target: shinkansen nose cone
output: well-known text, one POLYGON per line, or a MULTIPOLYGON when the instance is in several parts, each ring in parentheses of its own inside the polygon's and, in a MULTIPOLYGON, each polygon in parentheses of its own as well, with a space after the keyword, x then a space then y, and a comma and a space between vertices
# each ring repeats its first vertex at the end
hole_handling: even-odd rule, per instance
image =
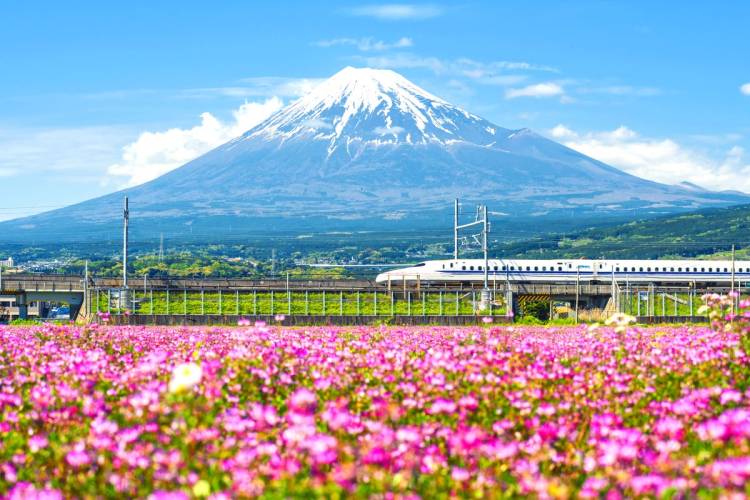
POLYGON ((421 263, 410 267, 392 270, 378 274, 376 278, 376 283, 382 283, 390 281, 414 280, 419 279, 419 277, 424 271, 425 263, 421 263))
POLYGON ((376 283, 385 283, 389 281, 395 281, 403 279, 404 274, 404 270, 401 269, 397 270, 393 270, 381 273, 377 275, 376 279, 376 283))

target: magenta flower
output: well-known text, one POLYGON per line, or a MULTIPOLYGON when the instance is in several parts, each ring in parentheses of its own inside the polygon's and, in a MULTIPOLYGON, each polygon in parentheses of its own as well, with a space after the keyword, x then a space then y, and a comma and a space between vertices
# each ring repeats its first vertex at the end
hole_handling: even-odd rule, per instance
POLYGON ((87 465, 91 462, 91 458, 85 450, 84 446, 79 443, 74 449, 70 451, 66 454, 65 459, 68 464, 74 468, 79 468, 83 467, 87 465))

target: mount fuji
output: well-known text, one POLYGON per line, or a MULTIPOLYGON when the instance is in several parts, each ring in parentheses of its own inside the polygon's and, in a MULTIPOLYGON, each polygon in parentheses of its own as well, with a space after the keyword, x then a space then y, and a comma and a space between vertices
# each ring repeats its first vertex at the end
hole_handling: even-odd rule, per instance
POLYGON ((638 178, 561 145, 527 129, 505 129, 434 96, 393 71, 348 67, 239 137, 148 183, 69 207, 0 224, 0 240, 34 239, 95 236, 120 218, 123 195, 129 195, 134 226, 143 234, 156 234, 168 227, 171 233, 187 232, 199 226, 214 241, 239 230, 303 230, 420 228, 450 225, 449 211, 454 197, 488 203, 490 210, 512 218, 564 218, 574 215, 583 219, 658 214, 746 202, 750 199, 742 193, 719 193, 682 186, 670 186, 638 178))

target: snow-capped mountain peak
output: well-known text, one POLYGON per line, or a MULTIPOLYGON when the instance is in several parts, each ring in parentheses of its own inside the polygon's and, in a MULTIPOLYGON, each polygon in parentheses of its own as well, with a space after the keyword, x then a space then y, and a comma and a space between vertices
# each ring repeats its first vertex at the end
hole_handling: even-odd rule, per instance
POLYGON ((494 142, 498 127, 449 103, 414 84, 397 73, 389 70, 347 67, 319 85, 308 94, 294 102, 248 132, 241 139, 258 138, 288 140, 296 138, 324 140, 329 143, 329 154, 344 144, 349 149, 353 143, 364 145, 446 143, 461 141, 485 145, 494 142))
MULTIPOLYGON (((152 236, 167 228, 192 227, 235 242, 239 231, 281 231, 328 232, 334 230, 432 230, 451 221, 448 209, 456 197, 488 203, 494 211, 522 217, 546 218, 552 228, 563 219, 594 218, 674 211, 747 202, 749 197, 740 193, 716 193, 686 186, 667 186, 633 176, 541 136, 528 129, 508 130, 471 114, 427 92, 392 71, 346 68, 313 90, 241 136, 148 183, 129 189, 127 193, 149 232, 152 236)), ((96 230, 105 233, 120 216, 122 191, 32 218, 0 223, 0 241, 5 234, 33 241, 60 241, 96 230)))

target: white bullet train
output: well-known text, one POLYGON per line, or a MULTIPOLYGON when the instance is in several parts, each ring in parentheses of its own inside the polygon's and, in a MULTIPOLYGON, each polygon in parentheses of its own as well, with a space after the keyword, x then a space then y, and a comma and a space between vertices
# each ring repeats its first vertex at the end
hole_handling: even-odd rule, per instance
MULTIPOLYGON (((548 283, 599 282, 640 283, 685 284, 691 283, 714 284, 730 284, 732 279, 732 261, 704 260, 568 260, 560 259, 544 260, 489 259, 488 264, 488 278, 490 282, 541 282, 548 283)), ((484 276, 484 259, 460 259, 456 260, 430 260, 409 267, 383 272, 376 277, 376 283, 390 283, 394 285, 405 282, 438 283, 483 282, 484 276)), ((734 283, 750 282, 750 261, 734 261, 734 283)))

